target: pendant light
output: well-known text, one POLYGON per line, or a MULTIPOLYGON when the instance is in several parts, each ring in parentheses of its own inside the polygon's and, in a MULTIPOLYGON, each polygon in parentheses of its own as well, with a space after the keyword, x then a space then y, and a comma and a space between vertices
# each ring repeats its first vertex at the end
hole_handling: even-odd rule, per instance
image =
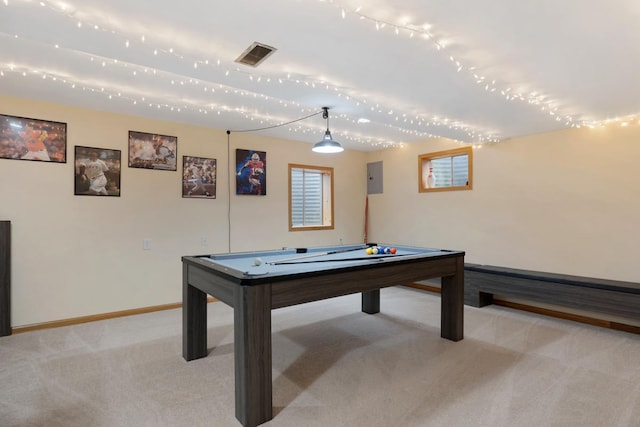
POLYGON ((333 140, 329 128, 329 122, 328 107, 323 107, 323 118, 327 120, 327 127, 326 131, 322 140, 318 142, 313 146, 312 151, 320 153, 338 153, 344 151, 344 148, 337 142, 333 140))

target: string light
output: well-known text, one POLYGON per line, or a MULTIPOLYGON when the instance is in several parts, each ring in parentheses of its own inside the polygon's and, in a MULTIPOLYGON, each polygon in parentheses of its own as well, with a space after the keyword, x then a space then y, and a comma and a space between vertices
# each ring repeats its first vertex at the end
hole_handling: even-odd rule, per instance
MULTIPOLYGON (((38 76, 42 79, 48 79, 54 81, 58 80, 72 89, 77 89, 103 95, 109 100, 120 99, 129 102, 133 105, 144 105, 156 109, 166 109, 179 112, 196 111, 204 115, 210 112, 206 109, 202 109, 202 101, 191 101, 179 100, 184 104, 181 108, 175 104, 166 103, 164 97, 154 100, 155 93, 146 94, 146 96, 129 94, 123 89, 117 90, 109 89, 91 82, 75 81, 67 76, 63 78, 54 71, 30 68, 19 64, 0 64, 0 69, 8 68, 10 72, 21 74, 26 77, 31 75, 38 76)), ((244 107, 234 109, 209 101, 209 109, 219 115, 223 113, 240 114, 248 120, 254 120, 259 119, 266 123, 281 123, 287 119, 263 114, 256 109, 248 109, 244 107)), ((399 146, 397 142, 379 138, 370 138, 357 134, 350 134, 346 132, 343 139, 357 143, 383 147, 390 147, 399 146)), ((314 110, 304 108, 296 103, 280 101, 280 105, 294 109, 306 114, 314 110)), ((266 96, 245 91, 235 90, 236 94, 241 97, 250 96, 255 98, 270 99, 266 96)), ((316 133, 324 128, 320 126, 307 126, 307 130, 316 133)), ((218 89, 224 89, 230 92, 230 88, 218 84, 218 89)), ((348 121, 347 115, 334 116, 348 121)), ((199 83, 195 79, 191 79, 190 84, 195 85, 199 83)), ((210 87, 208 92, 215 92, 215 88, 210 87)), ((0 77, 5 77, 6 72, 2 71, 0 77)), ((128 68, 136 66, 128 63, 128 68)), ((94 63, 97 58, 93 57, 94 63)))
MULTIPOLYGON (((188 58, 173 47, 151 46, 154 56, 169 55, 178 60, 189 61, 194 70, 208 72, 213 68, 228 77, 232 74, 243 74, 254 84, 303 84, 311 90, 328 90, 357 106, 364 105, 376 105, 377 111, 381 112, 385 109, 377 107, 381 104, 401 105, 386 99, 377 99, 374 103, 371 97, 334 83, 302 75, 287 73, 285 77, 271 77, 235 67, 228 67, 218 58, 188 58)), ((535 92, 526 93, 515 90, 510 86, 498 83, 496 79, 489 79, 475 72, 477 67, 468 65, 453 55, 447 52, 448 58, 458 73, 466 72, 489 93, 495 93, 510 101, 519 101, 538 106, 556 121, 564 121, 566 126, 578 127, 582 125, 595 126, 592 122, 580 121, 569 115, 560 113, 558 109, 550 99, 535 92)), ((389 128, 409 136, 431 138, 437 137, 426 130, 430 128, 443 127, 458 131, 478 142, 495 142, 500 140, 497 135, 474 126, 444 118, 422 114, 410 114, 388 110, 387 115, 394 117, 396 123, 412 124, 412 129, 400 126, 386 125, 389 128)), ((408 34, 409 39, 419 35, 439 51, 446 52, 446 42, 437 39, 430 31, 429 26, 418 26, 409 24, 405 18, 400 25, 384 20, 376 19, 362 12, 362 7, 350 10, 333 1, 325 3, 339 7, 342 20, 347 20, 351 14, 361 20, 373 22, 377 32, 389 29, 397 36, 408 34)), ((109 28, 109 22, 83 22, 77 19, 84 14, 69 11, 69 7, 58 2, 40 1, 40 5, 69 18, 71 24, 76 26, 80 30, 85 28, 103 32, 122 39, 125 48, 130 48, 134 39, 146 45, 155 44, 143 34, 129 34, 109 28)), ((190 78, 189 82, 180 81, 180 85, 204 86, 202 93, 214 93, 216 87, 228 94, 230 87, 190 78)), ((239 90, 234 93, 240 96, 250 96, 272 102, 279 102, 282 106, 290 105, 294 108, 302 108, 298 103, 280 100, 253 92, 239 90)), ((353 138, 353 141, 384 146, 398 146, 398 141, 376 141, 361 135, 344 135, 344 139, 353 138)), ((120 67, 133 69, 132 74, 138 77, 140 68, 124 62, 105 58, 101 63, 103 68, 112 67, 120 67)), ((134 93, 127 95, 127 90, 114 90, 120 99, 127 99, 135 104, 137 98, 134 93)), ((30 73, 41 73, 44 77, 62 77, 43 70, 31 69, 30 73)), ((254 111, 251 115, 272 122, 278 120, 254 111)), ((193 104, 184 106, 184 110, 209 111, 193 104)), ((73 82, 73 87, 92 88, 85 82, 73 82)), ((217 114, 230 113, 230 109, 218 106, 217 114)), ((336 118, 357 123, 357 119, 352 119, 344 115, 336 118)), ((180 111, 174 104, 171 111, 180 111)), ((20 70, 25 77, 28 70, 20 70)), ((0 68, 6 68, 7 64, 0 64, 0 68)), ((8 0, 4 0, 5 6, 9 6, 8 0)), ((160 71, 153 69, 154 76, 160 71)), ((162 108, 161 104, 157 102, 157 108, 162 108)))
MULTIPOLYGON (((282 84, 287 83, 304 84, 314 89, 323 87, 352 102, 356 105, 367 104, 368 102, 365 95, 356 93, 349 93, 350 89, 341 87, 323 80, 312 79, 307 76, 294 75, 287 73, 286 79, 278 78, 277 83, 282 84)), ((232 71, 235 74, 245 74, 249 76, 250 81, 272 83, 271 76, 264 76, 235 67, 224 71, 224 75, 228 77, 232 71)), ((487 133, 463 124, 457 124, 456 129, 463 131, 463 133, 479 135, 481 140, 488 141, 494 141, 498 138, 487 133)), ((119 37, 123 37, 124 43, 127 48, 131 46, 131 33, 127 36, 122 36, 117 32, 113 30, 108 30, 106 25, 96 23, 83 27, 92 28, 97 31, 102 31, 119 37)), ((75 22, 77 18, 73 18, 79 13, 72 14, 50 2, 42 2, 52 10, 59 13, 63 13, 75 22)), ((157 47, 154 50, 154 54, 167 54, 179 59, 184 59, 184 56, 176 52, 173 48, 165 49, 157 47)), ((221 65, 221 60, 210 61, 207 57, 207 59, 193 59, 194 69, 198 69, 198 64, 202 64, 208 66, 213 63, 219 68, 221 65)), ((415 136, 421 136, 430 135, 430 137, 436 137, 425 131, 403 129, 404 133, 415 136)), ((428 123, 429 119, 425 117, 421 117, 415 121, 421 123, 428 123)), ((143 44, 148 41, 145 35, 140 35, 140 39, 143 44)), ((117 64, 117 60, 108 60, 107 65, 117 64)), ((387 27, 387 23, 382 23, 381 28, 387 27)), ((83 28, 82 23, 78 21, 78 27, 83 28)), ((135 70, 132 75, 138 74, 135 70)), ((385 102, 385 100, 380 100, 380 102, 385 102)), ((274 78, 273 82, 277 82, 274 78)))
MULTIPOLYGON (((519 101, 538 106, 542 112, 550 108, 550 116, 556 116, 554 120, 559 122, 564 120, 565 125, 571 127, 590 126, 594 126, 592 121, 584 120, 578 120, 569 114, 561 114, 558 110, 558 108, 553 106, 556 102, 533 91, 528 93, 515 91, 507 83, 499 84, 496 79, 492 79, 491 83, 487 83, 484 76, 479 76, 473 72, 478 67, 474 66, 464 66, 462 62, 454 56, 449 53, 449 61, 455 64, 457 72, 466 71, 476 79, 476 83, 484 86, 485 91, 492 93, 497 92, 503 96, 509 101, 519 101), (499 86, 503 86, 502 90, 499 86)), ((439 51, 444 50, 447 46, 442 40, 438 40, 429 30, 428 26, 421 27, 409 24, 406 20, 402 20, 403 24, 395 24, 391 22, 378 19, 368 15, 362 12, 362 5, 350 12, 337 1, 332 0, 329 3, 336 7, 340 8, 343 21, 347 18, 349 14, 353 14, 360 20, 366 20, 374 23, 377 32, 387 26, 392 29, 396 36, 407 33, 411 39, 417 34, 423 36, 423 39, 427 40, 439 51)), ((322 0, 319 1, 326 3, 322 0)))
POLYGON ((621 117, 611 118, 606 119, 598 121, 591 121, 585 122, 580 125, 575 127, 587 127, 593 129, 601 129, 607 127, 614 126, 627 127, 635 123, 640 126, 640 114, 634 114, 621 117))

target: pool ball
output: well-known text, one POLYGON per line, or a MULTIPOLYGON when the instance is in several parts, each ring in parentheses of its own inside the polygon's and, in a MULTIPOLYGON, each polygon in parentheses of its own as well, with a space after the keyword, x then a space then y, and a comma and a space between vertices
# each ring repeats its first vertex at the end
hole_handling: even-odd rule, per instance
POLYGON ((372 255, 373 253, 373 249, 370 247, 366 248, 366 251, 365 251, 367 255, 372 255))
POLYGON ((391 249, 390 247, 390 252, 391 254, 395 254, 397 252, 396 248, 392 247, 391 249))
POLYGON ((378 251, 378 247, 373 247, 372 250, 372 254, 378 254, 379 250, 378 251))
POLYGON ((254 259, 254 264, 255 266, 259 266, 263 263, 262 262, 261 258, 258 257, 254 259))

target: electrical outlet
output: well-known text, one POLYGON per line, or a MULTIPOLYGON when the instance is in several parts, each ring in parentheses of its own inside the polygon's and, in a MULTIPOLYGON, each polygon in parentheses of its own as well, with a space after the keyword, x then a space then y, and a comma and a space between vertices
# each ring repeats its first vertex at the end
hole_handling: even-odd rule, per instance
POLYGON ((207 236, 201 236, 201 245, 204 246, 208 246, 208 240, 207 236))
POLYGON ((151 250, 151 245, 152 241, 150 238, 146 238, 144 239, 143 240, 143 250, 151 250))

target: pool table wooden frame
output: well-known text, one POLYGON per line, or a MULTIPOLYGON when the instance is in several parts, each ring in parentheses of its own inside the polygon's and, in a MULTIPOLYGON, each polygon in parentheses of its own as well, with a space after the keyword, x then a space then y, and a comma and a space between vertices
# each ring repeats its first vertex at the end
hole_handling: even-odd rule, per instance
POLYGON ((288 306, 362 292, 362 311, 371 315, 380 311, 380 288, 406 284, 427 279, 441 277, 441 337, 454 341, 463 340, 464 262, 464 251, 442 251, 437 254, 425 252, 424 256, 398 257, 389 262, 376 262, 347 266, 337 269, 283 275, 279 277, 249 277, 238 271, 232 273, 212 262, 202 259, 210 256, 182 256, 183 268, 183 356, 186 361, 207 357, 207 293, 234 308, 234 354, 236 418, 246 427, 253 427, 273 419, 272 404, 272 369, 271 310, 288 306))

